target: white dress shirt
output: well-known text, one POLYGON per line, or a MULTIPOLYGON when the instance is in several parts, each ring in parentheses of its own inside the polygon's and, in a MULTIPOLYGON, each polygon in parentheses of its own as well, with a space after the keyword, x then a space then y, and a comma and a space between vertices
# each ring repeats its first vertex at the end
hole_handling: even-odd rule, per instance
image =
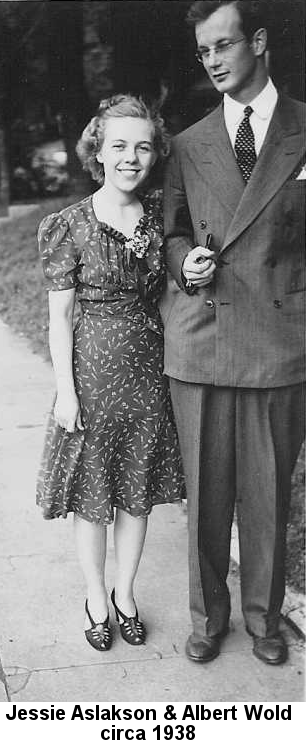
MULTIPOLYGON (((250 118, 250 123, 254 134, 256 155, 258 157, 266 135, 278 98, 278 93, 270 77, 267 83, 263 90, 248 104, 252 107, 253 112, 250 118)), ((226 93, 224 96, 224 113, 225 123, 233 149, 238 128, 244 117, 244 110, 247 104, 242 104, 232 98, 226 93)))

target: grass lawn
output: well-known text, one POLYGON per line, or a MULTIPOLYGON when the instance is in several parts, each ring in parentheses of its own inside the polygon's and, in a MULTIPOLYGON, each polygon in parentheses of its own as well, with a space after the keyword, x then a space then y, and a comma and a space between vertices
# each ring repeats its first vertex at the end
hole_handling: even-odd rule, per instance
POLYGON ((9 221, 5 220, 0 221, 0 271, 1 275, 0 294, 0 312, 1 318, 20 334, 28 338, 34 352, 40 353, 45 357, 49 357, 47 340, 48 332, 48 319, 47 294, 43 284, 43 276, 38 256, 37 239, 37 232, 38 226, 43 217, 52 212, 56 212, 63 207, 80 199, 80 195, 71 195, 65 198, 46 199, 37 203, 37 207, 26 214, 9 221))
MULTIPOLYGON (((43 285, 42 273, 38 257, 37 242, 37 230, 39 223, 44 216, 78 200, 83 195, 71 195, 67 197, 42 200, 32 212, 9 221, 0 221, 0 272, 1 276, 0 293, 0 316, 14 330, 29 339, 33 351, 49 358, 47 341, 48 327, 47 295, 43 285)), ((305 446, 300 455, 292 480, 292 502, 288 530, 287 553, 287 581, 296 591, 305 592, 305 555, 305 446)))

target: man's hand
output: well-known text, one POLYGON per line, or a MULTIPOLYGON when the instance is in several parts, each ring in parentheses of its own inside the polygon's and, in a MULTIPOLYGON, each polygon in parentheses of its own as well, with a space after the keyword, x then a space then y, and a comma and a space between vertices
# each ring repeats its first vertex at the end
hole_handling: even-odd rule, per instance
POLYGON ((203 287, 207 285, 212 281, 216 265, 211 257, 215 257, 214 252, 205 247, 197 246, 189 252, 185 259, 182 267, 182 271, 187 281, 196 287, 203 287))

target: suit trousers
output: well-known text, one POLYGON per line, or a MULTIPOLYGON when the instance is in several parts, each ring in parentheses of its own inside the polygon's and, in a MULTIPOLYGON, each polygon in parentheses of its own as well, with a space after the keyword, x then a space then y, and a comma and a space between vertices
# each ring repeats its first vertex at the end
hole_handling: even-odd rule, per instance
POLYGON ((189 590, 190 608, 195 640, 225 631, 230 617, 230 596, 226 581, 229 568, 231 531, 235 502, 239 536, 242 610, 248 631, 259 636, 273 635, 277 632, 285 588, 286 529, 291 489, 291 474, 305 435, 304 389, 302 384, 271 389, 249 389, 220 387, 182 382, 171 377, 170 389, 181 449, 187 489, 189 548, 189 590))

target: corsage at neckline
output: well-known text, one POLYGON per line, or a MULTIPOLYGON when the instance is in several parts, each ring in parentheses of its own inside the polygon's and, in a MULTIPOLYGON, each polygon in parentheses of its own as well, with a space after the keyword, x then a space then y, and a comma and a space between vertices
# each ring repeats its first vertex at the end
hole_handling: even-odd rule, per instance
POLYGON ((125 240, 125 245, 127 256, 128 264, 130 264, 130 260, 132 252, 138 259, 143 259, 146 255, 150 246, 151 238, 148 232, 149 217, 145 213, 140 219, 135 229, 132 237, 125 240))

